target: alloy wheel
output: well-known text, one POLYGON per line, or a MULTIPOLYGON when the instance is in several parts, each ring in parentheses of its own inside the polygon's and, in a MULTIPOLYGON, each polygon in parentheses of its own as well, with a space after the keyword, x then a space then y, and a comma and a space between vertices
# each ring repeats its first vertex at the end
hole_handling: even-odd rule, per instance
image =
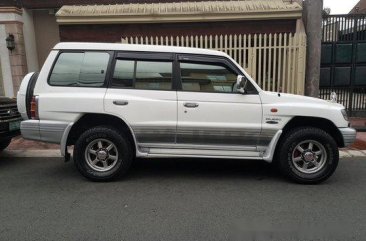
POLYGON ((294 149, 292 153, 292 162, 295 168, 299 171, 306 174, 312 174, 317 172, 321 170, 324 166, 327 160, 327 155, 325 147, 317 141, 313 140, 306 140, 299 143, 294 149))
POLYGON ((97 139, 95 140, 94 140, 90 143, 89 144, 85 150, 85 158, 87 163, 93 170, 101 172, 105 172, 110 170, 117 164, 118 158, 118 151, 116 145, 110 141, 106 139, 97 139))

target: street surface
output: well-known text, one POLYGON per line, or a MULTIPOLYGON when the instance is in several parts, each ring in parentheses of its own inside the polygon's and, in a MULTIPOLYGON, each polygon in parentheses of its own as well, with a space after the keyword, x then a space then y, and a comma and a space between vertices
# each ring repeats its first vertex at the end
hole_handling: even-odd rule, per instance
POLYGON ((8 158, 0 157, 0 240, 178 240, 366 240, 366 160, 356 159, 342 160, 334 176, 322 185, 308 186, 293 184, 284 179, 266 163, 256 161, 181 159, 137 160, 128 176, 111 183, 96 183, 88 181, 79 175, 72 162, 65 164, 61 158, 8 158))

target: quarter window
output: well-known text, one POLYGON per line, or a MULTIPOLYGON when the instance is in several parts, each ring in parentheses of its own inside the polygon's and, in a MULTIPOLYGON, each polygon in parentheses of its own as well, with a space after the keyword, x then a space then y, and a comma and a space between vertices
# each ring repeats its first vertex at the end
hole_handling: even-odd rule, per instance
POLYGON ((125 60, 117 59, 113 76, 112 86, 116 87, 127 88, 143 89, 150 90, 172 90, 172 62, 155 61, 135 60, 125 60))
POLYGON ((103 52, 80 52, 78 53, 61 53, 58 58, 52 71, 49 81, 49 85, 60 86, 67 86, 90 87, 100 87, 104 85, 110 54, 103 52))
POLYGON ((232 71, 225 66, 216 64, 188 63, 184 62, 180 63, 182 86, 183 91, 190 91, 213 92, 218 92, 229 93, 236 92, 235 86, 237 77, 237 74, 232 71))

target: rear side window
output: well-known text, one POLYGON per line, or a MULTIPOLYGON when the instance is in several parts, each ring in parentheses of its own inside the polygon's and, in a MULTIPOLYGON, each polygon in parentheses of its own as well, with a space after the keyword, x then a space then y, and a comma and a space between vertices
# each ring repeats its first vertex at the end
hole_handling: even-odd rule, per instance
POLYGON ((173 66, 172 62, 168 61, 161 61, 139 60, 129 60, 117 59, 113 75, 112 86, 118 88, 130 88, 150 90, 172 90, 172 72, 173 66))
POLYGON ((110 55, 105 52, 75 52, 73 53, 61 53, 58 58, 55 64, 49 79, 49 84, 55 86, 66 86, 89 87, 100 87, 104 85, 110 55))

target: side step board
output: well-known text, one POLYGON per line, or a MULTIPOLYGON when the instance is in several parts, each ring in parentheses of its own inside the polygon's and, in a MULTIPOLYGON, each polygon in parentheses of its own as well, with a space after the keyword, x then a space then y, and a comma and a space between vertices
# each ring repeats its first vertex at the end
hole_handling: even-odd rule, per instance
POLYGON ((160 144, 141 144, 139 147, 142 152, 146 153, 148 157, 169 157, 167 156, 176 157, 196 157, 219 158, 227 158, 250 159, 261 159, 264 152, 259 152, 256 147, 252 146, 245 147, 239 146, 227 146, 201 145, 172 145, 168 144, 164 145, 160 144))
POLYGON ((273 138, 268 146, 244 146, 229 146, 201 145, 179 144, 167 144, 145 143, 141 143, 137 146, 141 157, 186 157, 209 158, 218 158, 241 159, 254 159, 263 160, 267 162, 272 162, 277 143, 282 133, 282 130, 279 130, 273 138))
POLYGON ((154 148, 150 148, 148 154, 153 154, 174 155, 183 155, 204 156, 234 156, 243 158, 244 157, 260 157, 260 152, 252 151, 247 151, 225 150, 214 150, 192 149, 168 149, 154 148))

